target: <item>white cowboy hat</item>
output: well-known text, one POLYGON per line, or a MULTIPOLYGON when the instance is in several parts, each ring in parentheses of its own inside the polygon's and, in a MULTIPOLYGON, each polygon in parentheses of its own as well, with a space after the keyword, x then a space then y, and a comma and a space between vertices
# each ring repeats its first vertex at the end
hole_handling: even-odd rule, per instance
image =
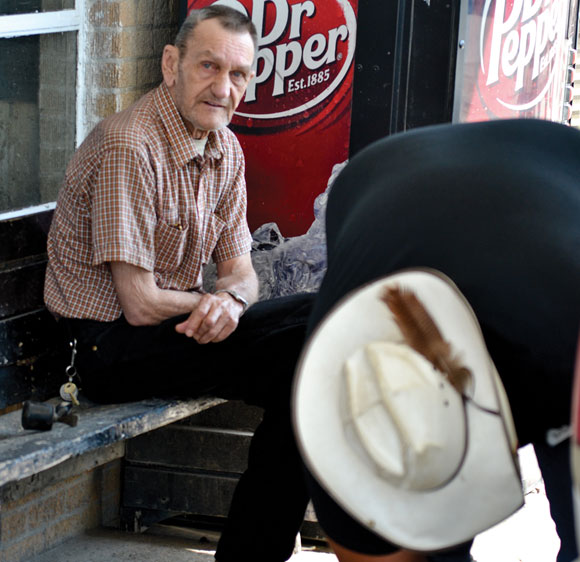
POLYGON ((512 514, 524 503, 517 454, 517 441, 507 397, 487 349, 477 320, 467 301, 449 279, 432 270, 412 270, 391 275, 347 294, 324 318, 307 343, 299 363, 294 388, 294 423, 299 447, 308 468, 321 485, 347 513, 385 539, 401 547, 427 552, 447 548, 464 542, 512 514), (440 363, 432 364, 433 353, 414 340, 412 323, 395 299, 416 298, 420 309, 433 323, 434 330, 440 335, 434 354, 450 344, 464 382, 455 382, 440 363))

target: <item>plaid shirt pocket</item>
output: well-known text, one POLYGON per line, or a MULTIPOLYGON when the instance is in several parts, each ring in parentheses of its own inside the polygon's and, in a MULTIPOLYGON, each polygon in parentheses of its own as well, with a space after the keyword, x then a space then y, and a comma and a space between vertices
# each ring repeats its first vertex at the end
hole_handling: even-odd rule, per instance
POLYGON ((155 233, 155 271, 170 272, 174 271, 179 267, 183 260, 187 237, 189 229, 189 225, 181 223, 172 225, 167 224, 164 220, 160 220, 157 225, 155 233))

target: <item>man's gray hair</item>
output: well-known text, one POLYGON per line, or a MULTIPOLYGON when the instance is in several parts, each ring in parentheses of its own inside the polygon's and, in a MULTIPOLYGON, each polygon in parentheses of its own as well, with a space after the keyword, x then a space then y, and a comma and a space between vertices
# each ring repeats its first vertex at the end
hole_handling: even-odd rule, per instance
POLYGON ((256 29, 250 18, 240 11, 225 5, 215 4, 204 8, 192 10, 183 23, 175 39, 174 45, 179 48, 181 58, 187 51, 187 42, 200 22, 210 19, 218 19, 223 28, 234 32, 241 33, 246 32, 250 35, 254 45, 255 54, 258 49, 258 37, 256 29))

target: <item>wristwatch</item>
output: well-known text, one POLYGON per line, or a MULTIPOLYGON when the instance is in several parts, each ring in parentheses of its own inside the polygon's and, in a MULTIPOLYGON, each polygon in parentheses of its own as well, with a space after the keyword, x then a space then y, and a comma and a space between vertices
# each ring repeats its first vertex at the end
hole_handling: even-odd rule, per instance
POLYGON ((243 306, 242 315, 244 314, 249 306, 248 301, 236 291, 232 289, 220 289, 216 291, 215 290, 214 294, 225 293, 229 294, 232 298, 243 306))

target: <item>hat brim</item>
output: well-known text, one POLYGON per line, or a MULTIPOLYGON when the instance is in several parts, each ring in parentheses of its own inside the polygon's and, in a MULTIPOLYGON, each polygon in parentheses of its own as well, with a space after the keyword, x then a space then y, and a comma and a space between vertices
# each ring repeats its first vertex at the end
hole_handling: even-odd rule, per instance
POLYGON ((321 322, 306 345, 298 365, 293 394, 293 419, 299 448, 309 470, 328 493, 347 513, 385 539, 401 547, 427 552, 447 548, 464 542, 510 515, 523 505, 521 479, 517 459, 515 430, 503 388, 486 348, 479 325, 467 301, 450 280, 437 272, 422 270, 399 272, 355 290, 340 301, 321 322), (347 358, 363 345, 376 340, 402 342, 403 338, 388 309, 379 298, 387 286, 398 286, 412 290, 434 318, 442 334, 473 374, 474 384, 470 399, 466 400, 468 443, 464 461, 456 475, 442 487, 424 492, 401 489, 380 476, 349 441, 345 427, 345 418, 341 404, 344 399, 343 366, 347 358))

